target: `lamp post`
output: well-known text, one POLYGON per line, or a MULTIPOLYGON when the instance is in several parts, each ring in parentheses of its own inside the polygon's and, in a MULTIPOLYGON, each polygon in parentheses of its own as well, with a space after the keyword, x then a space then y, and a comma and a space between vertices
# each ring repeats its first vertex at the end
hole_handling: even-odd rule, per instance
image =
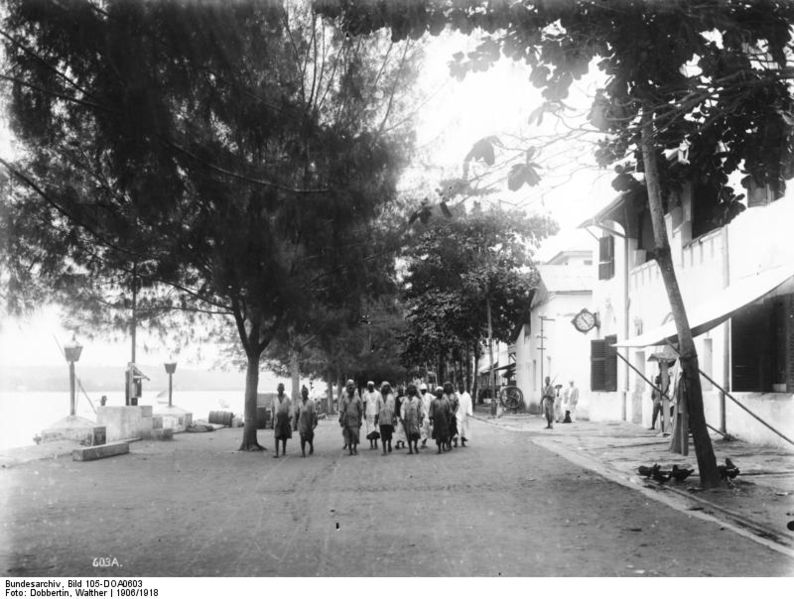
POLYGON ((70 384, 70 416, 76 416, 76 385, 75 368, 74 364, 79 360, 83 348, 73 336, 72 344, 64 347, 64 354, 66 359, 69 364, 70 384))
POLYGON ((172 406, 172 378, 176 368, 177 363, 175 362, 164 363, 165 370, 169 376, 169 384, 168 405, 170 409, 172 406))

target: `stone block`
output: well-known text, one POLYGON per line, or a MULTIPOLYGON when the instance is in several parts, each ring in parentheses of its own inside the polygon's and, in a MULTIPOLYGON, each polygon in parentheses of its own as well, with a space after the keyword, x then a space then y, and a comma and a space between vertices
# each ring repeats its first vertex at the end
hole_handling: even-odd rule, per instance
POLYGON ((158 427, 155 422, 154 428, 172 428, 174 433, 184 432, 192 423, 192 413, 185 410, 177 406, 157 406, 154 416, 155 418, 159 416, 162 418, 162 426, 158 427))
POLYGON ((146 440, 164 441, 173 439, 173 429, 169 428, 163 428, 159 429, 151 429, 141 432, 141 439, 146 440))
POLYGON ((91 461, 129 453, 129 443, 125 442, 117 442, 94 446, 81 448, 73 450, 72 455, 74 461, 91 461))
POLYGON ((93 445, 104 443, 103 436, 105 432, 103 426, 97 426, 96 423, 84 418, 76 416, 68 416, 55 423, 46 429, 44 429, 38 437, 38 443, 43 443, 63 441, 67 440, 74 441, 84 445, 93 445))
POLYGON ((153 414, 153 406, 149 405, 148 405, 137 406, 140 410, 142 418, 151 418, 153 414))
POLYGON ((163 416, 161 415, 154 415, 152 418, 152 428, 155 429, 162 429, 164 425, 163 416))

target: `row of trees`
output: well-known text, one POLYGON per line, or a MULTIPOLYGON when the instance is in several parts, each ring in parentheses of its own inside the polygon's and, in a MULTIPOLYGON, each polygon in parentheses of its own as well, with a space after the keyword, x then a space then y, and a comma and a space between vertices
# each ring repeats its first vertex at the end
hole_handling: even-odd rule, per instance
MULTIPOLYGON (((705 0, 695 3, 687 1, 563 0, 490 1, 410 0, 397 6, 384 0, 361 4, 348 0, 314 0, 318 11, 343 21, 349 33, 365 37, 375 31, 390 30, 394 40, 415 39, 450 28, 468 34, 479 33, 483 41, 473 53, 456 55, 449 68, 454 76, 463 77, 470 72, 487 69, 503 55, 532 66, 531 83, 542 90, 545 102, 534 115, 564 110, 571 85, 595 67, 607 76, 606 84, 594 96, 588 120, 604 136, 594 156, 603 166, 630 159, 633 167, 619 171, 615 188, 641 187, 651 215, 655 248, 653 253, 661 271, 677 329, 680 360, 689 393, 688 408, 702 485, 717 486, 720 480, 704 417, 697 353, 673 266, 664 219, 665 203, 675 202, 675 192, 685 180, 705 191, 695 200, 715 205, 724 222, 736 214, 738 197, 728 185, 728 176, 741 171, 748 187, 767 186, 780 195, 794 172, 794 106, 789 81, 794 72, 790 64, 794 4, 776 0, 705 0), (664 152, 688 148, 688 162, 669 169, 664 152)), ((513 176, 513 185, 532 184, 535 173, 524 166, 521 177, 513 176)))
MULTIPOLYGON (((9 304, 18 310, 42 297, 61 298, 100 315, 136 303, 162 323, 165 310, 198 318, 222 316, 231 321, 245 357, 247 371, 245 448, 257 446, 253 426, 259 363, 264 351, 278 342, 293 366, 312 348, 323 362, 347 342, 340 327, 361 324, 378 294, 400 282, 392 267, 396 249, 411 237, 423 253, 406 254, 409 314, 406 324, 407 356, 442 368, 472 345, 464 326, 468 301, 453 306, 434 283, 450 274, 439 264, 424 265, 430 249, 472 214, 414 237, 397 220, 396 179, 409 154, 411 137, 406 104, 418 41, 449 28, 483 37, 479 49, 453 59, 450 72, 458 77, 487 68, 503 55, 532 66, 531 83, 541 89, 546 102, 535 113, 563 111, 571 84, 595 67, 607 74, 607 84, 593 98, 589 122, 604 135, 595 155, 599 164, 632 163, 617 174, 616 189, 641 188, 652 216, 655 250, 676 324, 701 483, 718 485, 719 477, 704 418, 696 352, 672 263, 663 214, 683 181, 693 181, 726 220, 736 213, 737 197, 727 184, 729 175, 742 171, 749 186, 766 186, 780 195, 794 170, 794 105, 789 88, 792 3, 773 0, 636 1, 584 0, 506 2, 427 0, 385 1, 316 0, 313 7, 328 20, 298 4, 248 1, 233 4, 75 0, 57 3, 11 0, 2 28, 11 125, 26 149, 20 161, 5 164, 18 186, 0 215, 7 249, 2 255, 9 304), (664 153, 688 147, 688 162, 671 169, 664 153)), ((493 299, 495 291, 487 267, 447 281, 464 298, 493 299)), ((538 183, 538 167, 530 153, 510 171, 509 188, 538 183)), ((500 268, 487 250, 471 264, 500 268)), ((489 162, 491 154, 486 141, 470 155, 489 162)), ((526 298, 532 280, 513 284, 517 297, 526 298)), ((503 249, 498 239, 479 248, 503 249)))
POLYGON ((422 352, 402 350, 401 340, 431 327, 457 338, 458 347, 472 347, 476 334, 431 312, 420 318, 418 306, 433 299, 443 283, 466 296, 461 316, 482 318, 474 304, 486 297, 494 306, 497 336, 528 300, 532 277, 517 274, 528 258, 518 247, 518 235, 537 238, 551 230, 545 221, 535 233, 529 220, 500 237, 506 216, 463 213, 446 224, 432 218, 417 236, 409 225, 408 206, 398 198, 395 184, 412 148, 410 90, 421 56, 421 43, 391 40, 386 33, 353 38, 302 4, 252 0, 232 3, 139 2, 127 0, 49 2, 11 0, 0 30, 6 54, 2 76, 10 123, 21 150, 15 161, 1 160, 14 185, 0 212, 4 299, 11 312, 20 312, 46 301, 66 305, 75 324, 100 333, 126 328, 131 320, 184 343, 221 338, 234 344, 233 358, 246 372, 243 450, 258 449, 255 408, 261 362, 333 381, 367 374, 392 381, 407 377, 410 368, 449 351, 429 337, 422 352), (439 250, 448 236, 468 237, 468 257, 480 250, 482 259, 471 273, 460 262, 452 279, 432 282, 433 270, 422 273, 424 253, 439 250), (406 251, 412 317, 405 321, 396 259, 406 251), (510 270, 507 296, 494 282, 510 270))
MULTIPOLYGON (((557 231, 557 225, 544 216, 527 216, 524 212, 499 208, 483 209, 476 203, 470 211, 445 219, 434 219, 426 229, 420 232, 405 253, 405 296, 407 319, 403 356, 407 363, 426 365, 436 372, 438 380, 454 379, 463 381, 477 395, 477 377, 484 340, 510 343, 515 337, 515 329, 526 321, 538 279, 531 255, 541 240, 557 231)), ((493 364, 492 353, 488 363, 493 364)))

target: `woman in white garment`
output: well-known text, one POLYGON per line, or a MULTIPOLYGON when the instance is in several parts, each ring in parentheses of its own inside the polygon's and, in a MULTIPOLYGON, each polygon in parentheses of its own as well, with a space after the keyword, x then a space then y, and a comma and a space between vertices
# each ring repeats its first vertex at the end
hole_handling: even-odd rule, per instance
POLYGON ((365 427, 365 434, 370 443, 370 449, 377 449, 378 445, 377 441, 380 436, 379 428, 375 423, 375 419, 378 413, 378 408, 379 400, 382 401, 381 393, 375 389, 375 383, 372 381, 367 381, 367 388, 362 395, 362 401, 364 405, 365 427))

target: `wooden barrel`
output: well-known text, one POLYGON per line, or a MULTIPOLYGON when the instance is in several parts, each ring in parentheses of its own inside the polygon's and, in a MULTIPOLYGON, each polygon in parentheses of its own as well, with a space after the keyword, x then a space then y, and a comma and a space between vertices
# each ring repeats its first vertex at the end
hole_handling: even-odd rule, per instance
POLYGON ((227 426, 231 426, 233 418, 233 412, 227 411, 210 411, 208 421, 212 424, 218 424, 227 426))

